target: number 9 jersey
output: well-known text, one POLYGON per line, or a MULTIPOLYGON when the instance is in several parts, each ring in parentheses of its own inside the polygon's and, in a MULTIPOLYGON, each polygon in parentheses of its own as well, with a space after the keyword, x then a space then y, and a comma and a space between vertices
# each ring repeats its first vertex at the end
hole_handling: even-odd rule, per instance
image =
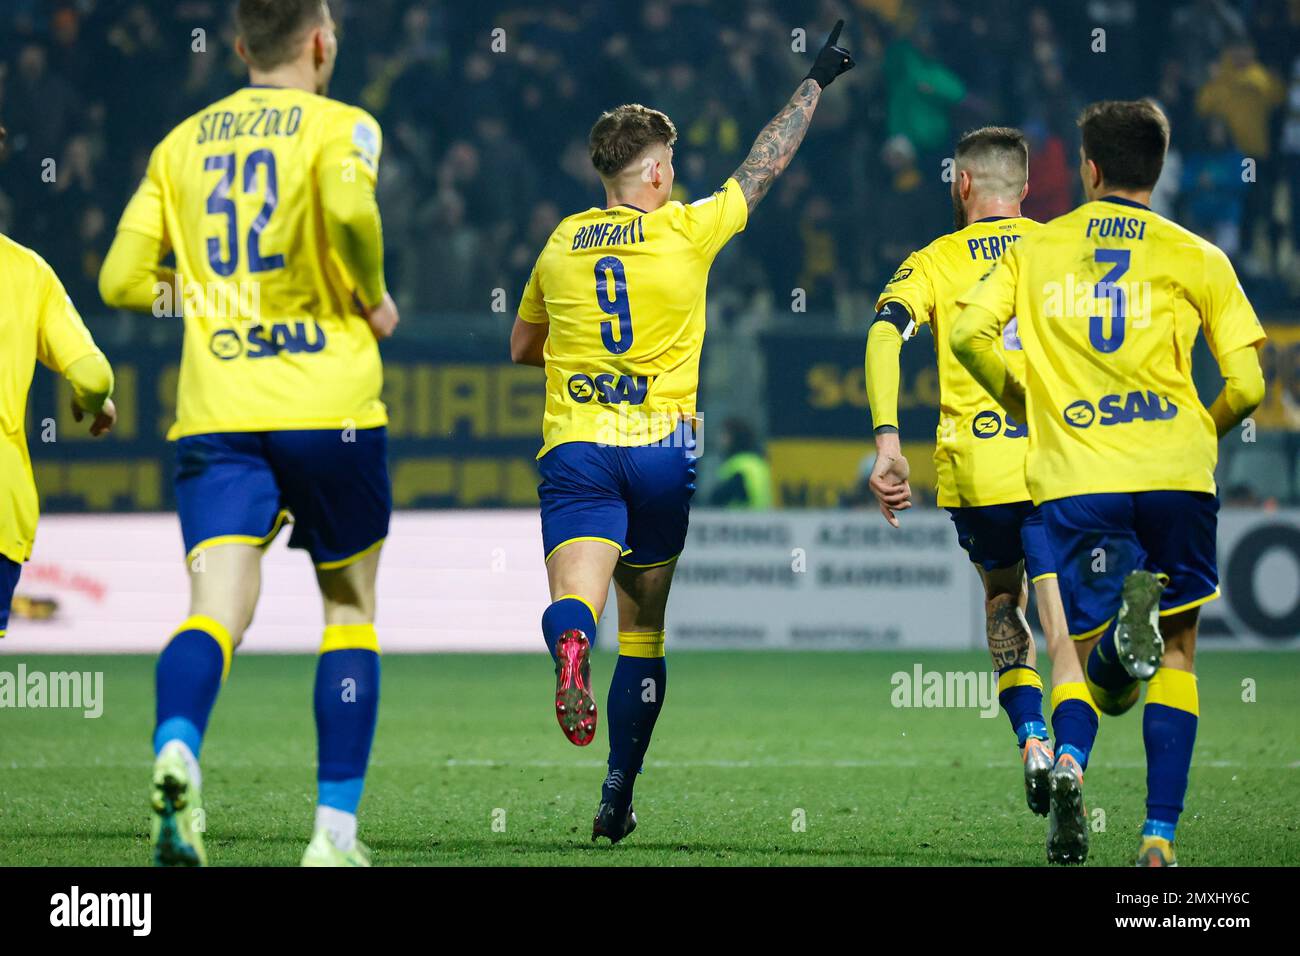
POLYGON ((351 275, 328 239, 324 195, 334 186, 365 198, 357 215, 379 217, 372 196, 381 146, 380 127, 364 110, 296 89, 250 86, 233 93, 180 123, 154 150, 143 181, 123 214, 118 230, 141 233, 175 253, 177 279, 171 288, 159 287, 154 314, 184 315, 185 330, 176 422, 167 436, 172 439, 204 433, 378 427, 387 423, 381 398, 382 370, 377 343, 359 307, 360 300, 374 306, 376 291, 358 287, 366 279, 351 275))
POLYGON ((660 441, 695 414, 699 361, 705 327, 707 276, 713 260, 724 245, 747 225, 748 207, 738 184, 731 178, 715 194, 692 204, 671 201, 650 213, 628 205, 590 209, 564 219, 549 238, 526 285, 518 313, 521 321, 550 325, 545 346, 547 397, 540 458, 557 445, 569 442, 589 442, 614 446, 638 446, 660 441))

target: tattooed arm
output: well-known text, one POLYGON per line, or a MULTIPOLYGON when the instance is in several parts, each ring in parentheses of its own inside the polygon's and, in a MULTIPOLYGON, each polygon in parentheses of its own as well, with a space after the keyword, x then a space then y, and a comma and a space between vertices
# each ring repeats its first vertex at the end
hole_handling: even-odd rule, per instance
POLYGON ((740 187, 751 213, 761 199, 765 196, 774 180, 785 170, 803 140, 821 95, 822 88, 814 79, 808 78, 802 82, 787 105, 760 132, 748 156, 733 175, 740 187))
POLYGON ((808 75, 801 83, 786 107, 771 120, 758 136, 748 156, 733 176, 739 184, 751 213, 769 189, 772 183, 785 169, 803 140, 823 90, 836 78, 855 66, 851 54, 837 44, 845 21, 839 20, 818 54, 808 75))

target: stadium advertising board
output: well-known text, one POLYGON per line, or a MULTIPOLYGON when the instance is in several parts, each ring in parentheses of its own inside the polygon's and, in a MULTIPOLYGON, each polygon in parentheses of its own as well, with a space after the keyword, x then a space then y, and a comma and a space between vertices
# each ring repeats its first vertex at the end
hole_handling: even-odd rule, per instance
MULTIPOLYGON (((697 510, 674 586, 667 629, 671 648, 960 649, 982 646, 984 629, 979 585, 942 511, 916 509, 905 514, 903 529, 890 529, 876 513, 818 511, 754 514, 697 510)), ((548 601, 538 518, 533 512, 499 511, 397 512, 381 565, 378 628, 385 651, 541 651, 539 616, 548 601)), ((187 593, 178 525, 171 514, 91 516, 57 515, 43 519, 33 557, 20 580, 8 635, 0 644, 1 653, 156 652, 186 613, 187 593)), ((1300 648, 1300 510, 1274 512, 1230 510, 1221 513, 1219 564, 1224 597, 1203 609, 1202 633, 1205 646, 1300 648)), ((283 532, 264 560, 263 600, 242 647, 249 652, 314 652, 319 644, 322 615, 310 565, 304 554, 289 551, 283 532)), ((599 642, 613 647, 615 614, 605 615, 599 642)))
MULTIPOLYGON (((481 339, 440 343, 437 351, 404 342, 400 354, 385 361, 383 398, 389 410, 389 449, 394 498, 397 507, 536 507, 537 474, 533 461, 539 447, 544 394, 542 376, 537 370, 510 365, 481 339)), ((27 432, 44 511, 154 511, 174 508, 171 476, 175 447, 164 438, 174 419, 178 355, 164 349, 143 349, 120 358, 114 356, 118 425, 110 435, 95 441, 71 419, 68 383, 39 369, 28 406, 27 432)))

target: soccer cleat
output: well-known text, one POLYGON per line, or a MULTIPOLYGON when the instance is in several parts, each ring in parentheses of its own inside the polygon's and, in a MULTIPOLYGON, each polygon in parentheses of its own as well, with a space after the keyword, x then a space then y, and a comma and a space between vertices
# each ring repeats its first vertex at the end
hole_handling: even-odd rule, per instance
POLYGON ((1134 569, 1126 578, 1122 588, 1122 600, 1114 640, 1119 662, 1130 675, 1139 680, 1149 680, 1159 667, 1164 652, 1164 644, 1159 625, 1159 603, 1161 595, 1169 580, 1167 575, 1134 569))
POLYGON ((301 867, 368 867, 372 866, 370 849, 357 839, 352 849, 347 851, 341 850, 334 844, 325 828, 318 827, 303 856, 301 863, 301 867))
POLYGON ((624 814, 620 817, 614 803, 602 801, 593 822, 592 842, 596 842, 599 837, 603 836, 609 839, 612 845, 616 844, 623 838, 629 835, 636 828, 637 822, 633 807, 629 804, 624 814))
POLYGON ((591 690, 589 655, 590 645, 583 631, 573 629, 562 634, 556 644, 557 676, 555 700, 556 716, 562 730, 569 741, 577 746, 587 746, 594 739, 597 720, 597 706, 591 690))
POLYGON ((151 803, 154 814, 152 825, 153 865, 158 866, 206 866, 207 862, 202 835, 203 810, 199 788, 191 783, 189 770, 179 748, 171 745, 164 747, 155 762, 151 790, 151 803))
POLYGON ((1024 770, 1024 778, 1027 802, 1031 811, 1038 815, 1046 816, 1049 811, 1049 791, 1048 778, 1053 765, 1054 756, 1049 743, 1041 738, 1029 737, 1021 751, 1024 770))
POLYGON ((1172 843, 1164 838, 1144 835, 1140 847, 1136 864, 1137 867, 1174 867, 1178 866, 1172 843))
POLYGON ((1086 861, 1088 853, 1088 828, 1083 796, 1083 772, 1074 756, 1062 753, 1048 776, 1050 811, 1048 817, 1047 857, 1050 863, 1080 864, 1086 861))

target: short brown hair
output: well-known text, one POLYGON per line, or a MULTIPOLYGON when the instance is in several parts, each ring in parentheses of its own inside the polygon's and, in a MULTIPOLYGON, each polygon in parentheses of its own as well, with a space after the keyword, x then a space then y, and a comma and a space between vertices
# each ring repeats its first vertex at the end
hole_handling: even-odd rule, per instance
POLYGON ((987 185, 1000 193, 1014 194, 1012 198, 1019 199, 1028 177, 1028 144, 1025 135, 1018 129, 1010 127, 989 126, 968 131, 961 136, 955 147, 954 158, 959 167, 967 163, 979 167, 988 181, 987 185))
POLYGON ((242 40, 248 59, 253 66, 263 70, 272 69, 292 60, 295 56, 297 43, 307 29, 325 23, 328 13, 327 0, 239 0, 235 16, 237 33, 242 40))
POLYGON ((649 146, 660 144, 671 147, 676 141, 677 131, 669 117, 662 112, 637 104, 625 104, 602 114, 593 126, 589 138, 589 153, 595 169, 607 179, 617 176, 649 146))
POLYGON ((1151 99, 1129 101, 1100 101, 1085 107, 1078 120, 1084 155, 1100 169, 1103 181, 1108 186, 1129 189, 1149 189, 1155 186, 1161 172, 1170 137, 1169 123, 1164 113, 1151 99))

